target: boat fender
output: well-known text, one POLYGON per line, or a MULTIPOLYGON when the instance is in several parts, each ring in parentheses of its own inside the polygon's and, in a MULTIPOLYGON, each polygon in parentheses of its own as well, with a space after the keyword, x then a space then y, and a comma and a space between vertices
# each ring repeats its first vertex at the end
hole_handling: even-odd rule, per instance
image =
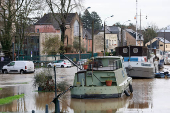
POLYGON ((126 95, 126 96, 130 96, 130 95, 125 89, 124 92, 126 95))
POLYGON ((130 65, 128 65, 128 69, 132 69, 132 66, 130 65))
POLYGON ((133 89, 131 84, 129 84, 129 89, 132 94, 133 90, 133 89))

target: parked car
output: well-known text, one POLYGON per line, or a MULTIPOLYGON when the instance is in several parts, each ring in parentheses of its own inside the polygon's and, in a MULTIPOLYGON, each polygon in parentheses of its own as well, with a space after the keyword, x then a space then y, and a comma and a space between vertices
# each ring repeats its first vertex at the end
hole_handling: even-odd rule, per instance
POLYGON ((51 62, 47 64, 47 67, 54 67, 54 64, 57 63, 57 59, 56 61, 51 62))
POLYGON ((87 59, 80 59, 77 63, 77 65, 82 65, 86 63, 87 61, 87 59))
POLYGON ((71 67, 72 66, 70 61, 63 59, 61 60, 53 61, 55 62, 51 63, 47 64, 48 67, 51 67, 49 66, 54 67, 54 65, 57 67, 61 67, 62 68, 67 67, 71 67))
POLYGON ((7 73, 22 73, 20 74, 27 73, 33 73, 34 71, 34 63, 31 61, 12 61, 6 65, 4 65, 2 69, 2 73, 6 74, 7 73))

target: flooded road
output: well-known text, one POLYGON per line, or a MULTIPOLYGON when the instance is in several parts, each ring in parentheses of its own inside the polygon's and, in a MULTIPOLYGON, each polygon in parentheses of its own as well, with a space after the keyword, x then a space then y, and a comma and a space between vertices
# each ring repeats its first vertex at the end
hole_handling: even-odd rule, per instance
MULTIPOLYGON (((153 79, 133 79, 133 94, 128 97, 124 94, 122 98, 104 99, 74 99, 70 98, 70 92, 66 93, 65 95, 60 98, 60 110, 65 113, 161 113, 159 112, 165 113, 169 113, 170 109, 170 78, 155 78, 153 79)), ((54 104, 51 101, 53 100, 55 93, 53 92, 36 92, 37 88, 33 87, 33 80, 34 74, 0 74, 0 88, 3 88, 0 91, 0 98, 11 96, 18 94, 25 94, 24 98, 19 99, 12 102, 4 105, 0 105, 0 112, 18 112, 23 113, 23 112, 27 113, 27 112, 31 113, 32 110, 35 110, 35 113, 45 113, 45 105, 48 104, 49 108, 49 113, 54 112, 55 108, 54 104)), ((74 78, 74 74, 77 70, 76 66, 71 68, 57 68, 57 81, 63 81, 61 80, 67 81, 71 86, 74 78)), ((170 69, 170 66, 166 65, 165 67, 170 69)), ((53 72, 52 68, 50 72, 53 72)), ((40 71, 41 69, 35 70, 40 71)))

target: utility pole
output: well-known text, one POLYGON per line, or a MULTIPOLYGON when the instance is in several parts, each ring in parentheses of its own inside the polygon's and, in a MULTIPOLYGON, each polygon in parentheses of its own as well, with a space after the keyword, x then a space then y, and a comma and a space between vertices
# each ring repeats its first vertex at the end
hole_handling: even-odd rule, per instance
POLYGON ((137 0, 136 1, 136 47, 137 45, 137 0))
POLYGON ((104 22, 104 57, 105 55, 105 20, 104 22))
POLYGON ((165 53, 165 28, 164 30, 164 55, 165 53))
POLYGON ((93 53, 94 53, 93 49, 94 39, 94 20, 92 20, 92 56, 93 58, 93 53))
POLYGON ((81 58, 81 35, 80 31, 81 29, 80 27, 81 23, 80 25, 81 20, 80 15, 81 17, 81 13, 79 13, 79 61, 81 58))
MULTIPOLYGON (((141 9, 140 12, 140 33, 142 36, 141 27, 141 9)), ((141 45, 141 36, 140 38, 140 47, 141 45)))

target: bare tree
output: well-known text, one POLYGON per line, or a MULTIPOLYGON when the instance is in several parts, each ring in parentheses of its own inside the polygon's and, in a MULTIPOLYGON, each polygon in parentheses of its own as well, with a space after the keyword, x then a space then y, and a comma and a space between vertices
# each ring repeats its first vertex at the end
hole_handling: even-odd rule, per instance
POLYGON ((13 35, 15 29, 13 25, 13 23, 15 19, 16 13, 20 8, 22 5, 24 0, 20 0, 22 1, 19 3, 18 2, 18 0, 17 1, 15 0, 0 0, 0 9, 1 7, 0 15, 2 19, 3 23, 0 35, 0 40, 2 47, 2 48, 4 52, 5 50, 10 57, 10 52, 12 47, 12 43, 13 35), (15 6, 18 4, 18 5, 17 9, 15 6))
MULTIPOLYGON (((61 31, 61 40, 64 44, 65 33, 66 29, 65 24, 66 26, 66 21, 68 14, 72 12, 73 10, 73 9, 82 7, 81 6, 82 0, 46 0, 47 3, 52 13, 54 18, 58 23, 60 27, 61 31)), ((64 49, 64 47, 62 46, 60 48, 62 52, 64 49)))
MULTIPOLYGON (((43 10, 45 5, 42 0, 24 0, 23 4, 19 10, 17 11, 15 24, 16 28, 16 39, 15 39, 18 46, 18 49, 22 50, 23 48, 23 44, 24 38, 27 34, 28 36, 30 32, 29 27, 31 27, 34 22, 31 21, 33 21, 31 17, 29 16, 34 15, 34 16, 38 14, 33 14, 36 12, 38 13, 38 11, 42 11, 43 10)), ((18 8, 18 3, 17 6, 18 8)))
MULTIPOLYGON (((150 23, 148 28, 145 29, 144 27, 145 30, 143 31, 144 39, 144 46, 147 42, 151 41, 153 38, 157 37, 157 34, 158 26, 155 25, 157 24, 151 23, 150 23)), ((150 42, 150 43, 151 43, 152 42, 150 42)))

